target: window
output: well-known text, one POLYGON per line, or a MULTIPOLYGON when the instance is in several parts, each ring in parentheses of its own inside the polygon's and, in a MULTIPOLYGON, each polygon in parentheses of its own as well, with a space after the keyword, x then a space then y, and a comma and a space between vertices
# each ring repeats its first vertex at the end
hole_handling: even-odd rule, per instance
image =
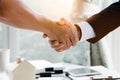
MULTIPOLYGON (((15 61, 18 56, 29 59, 29 60, 38 59, 45 59, 52 62, 60 62, 64 60, 65 61, 78 64, 85 65, 90 65, 90 57, 89 52, 90 54, 89 47, 89 43, 85 42, 82 43, 77 45, 73 48, 67 51, 66 51, 59 53, 55 52, 48 44, 47 39, 44 39, 40 36, 42 36, 42 33, 28 30, 17 29, 12 27, 5 27, 6 25, 1 25, 6 29, 4 30, 5 36, 4 43, 5 47, 3 48, 10 48, 11 52, 11 56, 10 57, 11 61, 15 61)), ((49 18, 54 20, 58 20, 59 18, 64 17, 68 19, 69 15, 71 14, 72 4, 74 0, 37 0, 39 1, 33 0, 23 0, 29 7, 40 14, 41 14, 49 18)))
MULTIPOLYGON (((67 55, 63 53, 69 53, 70 55, 66 58, 68 61, 80 63, 80 61, 84 63, 86 62, 88 58, 84 58, 87 56, 89 56, 90 55, 85 55, 85 52, 89 53, 89 46, 86 44, 82 43, 81 46, 79 44, 74 48, 68 51, 67 51, 60 53, 56 53, 48 44, 47 39, 44 39, 40 36, 42 36, 42 33, 33 31, 18 29, 10 27, 7 26, 0 23, 0 48, 10 48, 11 52, 11 58, 10 56, 11 61, 13 61, 19 56, 24 57, 28 59, 44 59, 48 60, 52 62, 56 62, 63 61, 64 55, 66 56, 67 55), (80 58, 82 59, 78 61, 76 60, 80 58), (81 55, 84 56, 84 57, 81 57, 81 55), (71 60, 69 57, 72 57, 71 60), (77 57, 77 59, 75 58, 73 57, 77 57), (74 56, 73 54, 74 52, 74 56), (78 55, 79 53, 79 57, 78 55)), ((68 18, 71 12, 72 6, 72 4, 74 0, 23 0, 29 7, 38 13, 47 17, 51 19, 57 20, 61 17, 63 17, 68 18)), ((108 40, 111 44, 111 52, 115 54, 113 54, 113 60, 115 64, 116 69, 120 71, 120 64, 117 63, 118 60, 119 62, 119 56, 118 56, 120 51, 119 50, 120 45, 119 47, 118 43, 120 38, 118 35, 120 31, 119 32, 119 28, 117 31, 109 35, 108 40)), ((102 8, 106 7, 107 6, 113 2, 117 1, 119 0, 89 0, 97 4, 102 8)))

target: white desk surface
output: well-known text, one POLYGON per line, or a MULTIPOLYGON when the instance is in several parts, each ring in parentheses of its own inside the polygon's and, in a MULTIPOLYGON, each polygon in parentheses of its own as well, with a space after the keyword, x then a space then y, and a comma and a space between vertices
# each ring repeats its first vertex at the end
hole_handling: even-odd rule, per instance
MULTIPOLYGON (((65 67, 65 71, 66 70, 77 68, 84 67, 86 66, 82 66, 68 63, 59 63, 53 64, 49 62, 42 60, 40 61, 32 61, 31 63, 38 68, 39 68, 43 67, 41 68, 45 67, 58 66, 64 66, 65 67)), ((102 66, 93 66, 88 68, 91 68, 101 73, 101 75, 92 76, 95 78, 108 78, 108 76, 112 76, 114 78, 120 78, 120 74, 114 71, 108 69, 102 66)), ((70 80, 68 78, 64 77, 54 77, 50 78, 40 78, 37 80, 70 80)), ((75 80, 90 80, 90 77, 86 77, 88 76, 84 77, 77 77, 73 79, 75 80)))

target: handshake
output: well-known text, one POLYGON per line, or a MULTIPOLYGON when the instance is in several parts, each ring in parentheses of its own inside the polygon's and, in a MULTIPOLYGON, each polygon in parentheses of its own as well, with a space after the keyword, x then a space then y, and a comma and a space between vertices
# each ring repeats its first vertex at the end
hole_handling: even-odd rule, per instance
POLYGON ((80 39, 81 37, 81 31, 78 25, 74 24, 72 24, 67 21, 63 18, 61 18, 60 21, 52 21, 48 24, 49 28, 48 29, 47 28, 48 32, 43 34, 43 38, 44 38, 48 37, 49 39, 49 43, 53 49, 54 48, 57 52, 60 52, 68 49, 72 46, 75 46, 80 39))

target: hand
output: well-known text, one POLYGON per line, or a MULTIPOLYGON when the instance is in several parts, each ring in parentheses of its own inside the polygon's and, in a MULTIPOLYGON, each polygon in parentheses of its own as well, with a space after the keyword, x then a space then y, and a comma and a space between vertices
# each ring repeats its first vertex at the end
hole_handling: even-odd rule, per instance
MULTIPOLYGON (((50 45, 57 51, 62 51, 66 49, 63 49, 64 45, 64 44, 57 42, 59 41, 53 40, 49 40, 50 45)), ((79 26, 75 24, 73 27, 75 27, 77 31, 78 35, 77 33, 77 37, 79 38, 80 41, 81 37, 81 34, 82 36, 81 31, 79 26)), ((45 35, 44 34, 44 36, 45 36, 45 35)))
MULTIPOLYGON (((55 50, 60 52, 61 51, 68 49, 72 46, 74 46, 79 40, 79 36, 81 36, 77 34, 79 34, 77 29, 79 28, 75 28, 77 27, 69 23, 64 19, 63 18, 59 20, 61 21, 57 23, 60 24, 62 28, 66 28, 66 32, 64 32, 62 31, 61 35, 67 37, 65 38, 67 39, 64 39, 60 38, 64 41, 66 40, 67 42, 68 43, 61 42, 55 39, 53 40, 50 39, 49 42, 52 48, 56 49, 55 50), (67 30, 67 28, 68 28, 68 29, 67 30), (65 35, 66 35, 67 36, 65 36, 65 35), (73 37, 70 37, 71 36, 73 37), (67 45, 67 46, 66 47, 66 45, 67 45)), ((43 37, 45 38, 49 35, 44 34, 43 37)), ((60 31, 60 30, 59 29, 59 31, 60 31)))

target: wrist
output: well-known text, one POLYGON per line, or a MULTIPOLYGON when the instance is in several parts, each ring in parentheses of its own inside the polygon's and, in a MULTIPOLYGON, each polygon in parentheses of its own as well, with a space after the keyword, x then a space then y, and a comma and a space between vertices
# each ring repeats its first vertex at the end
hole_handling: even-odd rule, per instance
POLYGON ((78 35, 79 40, 81 40, 82 34, 82 32, 79 25, 75 24, 73 25, 76 27, 78 35))
POLYGON ((55 22, 51 20, 48 19, 44 21, 46 22, 43 24, 45 24, 44 27, 44 31, 43 32, 47 34, 50 34, 52 31, 55 24, 55 22))
POLYGON ((38 20, 35 22, 39 23, 37 24, 38 28, 37 30, 41 32, 45 33, 45 34, 50 32, 50 27, 52 23, 52 21, 43 16, 42 16, 38 14, 34 16, 36 17, 35 18, 38 20))

